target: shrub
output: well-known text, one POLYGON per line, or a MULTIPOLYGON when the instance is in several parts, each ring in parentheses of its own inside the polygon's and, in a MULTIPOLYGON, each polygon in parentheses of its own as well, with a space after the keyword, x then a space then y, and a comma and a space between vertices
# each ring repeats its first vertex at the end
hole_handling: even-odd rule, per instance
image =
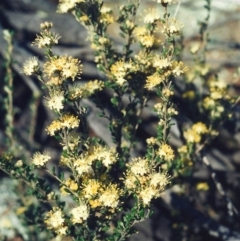
MULTIPOLYGON (((40 64, 36 56, 25 61, 22 70, 27 76, 36 75, 44 90, 46 104, 54 113, 54 118, 46 128, 47 134, 58 142, 62 150, 57 161, 52 157, 52 153, 44 150, 35 152, 30 159, 18 147, 14 135, 12 91, 13 86, 11 69, 12 57, 12 34, 5 30, 4 35, 9 47, 5 56, 5 67, 6 71, 4 104, 6 112, 5 119, 5 134, 7 150, 1 157, 0 168, 12 177, 22 181, 29 187, 23 189, 36 199, 27 202, 21 199, 24 209, 21 213, 24 223, 30 227, 27 231, 29 237, 39 240, 48 240, 56 236, 60 239, 67 236, 71 240, 124 240, 136 231, 134 225, 150 217, 153 212, 153 200, 159 198, 164 190, 175 183, 181 183, 182 179, 190 177, 197 162, 202 161, 213 171, 205 154, 209 145, 218 134, 223 122, 230 116, 236 100, 228 94, 228 85, 219 79, 217 74, 210 71, 205 58, 207 39, 207 24, 209 16, 200 24, 200 42, 191 48, 191 53, 195 59, 194 66, 188 67, 180 60, 181 48, 181 30, 183 25, 168 13, 169 5, 174 1, 166 0, 156 1, 158 8, 145 9, 141 24, 136 22, 140 1, 136 0, 120 6, 116 12, 100 0, 60 0, 57 12, 62 13, 71 12, 79 23, 87 29, 89 41, 94 52, 96 65, 99 71, 103 73, 105 78, 90 80, 85 83, 81 81, 83 66, 81 60, 69 55, 55 55, 53 47, 58 44, 60 36, 52 31, 53 23, 45 22, 40 25, 41 31, 32 44, 45 51, 44 65, 40 64), (106 120, 112 139, 111 148, 99 138, 91 135, 87 121, 87 117, 90 111, 84 104, 84 99, 91 99, 99 110, 97 118, 106 120), (139 142, 137 132, 142 122, 142 113, 154 100, 153 110, 157 121, 156 134, 144 140, 144 149, 137 156, 135 151, 139 142), (115 48, 115 44, 108 32, 108 27, 114 23, 125 43, 120 51, 115 48), (177 120, 181 145, 177 148, 170 145, 170 131, 174 124, 173 119, 177 120), (100 99, 100 94, 108 92, 108 97, 104 101, 100 99), (185 116, 192 121, 182 121, 185 116)), ((197 183, 197 190, 208 190, 210 186, 206 183, 197 183)), ((210 1, 206 1, 208 13, 210 13, 210 1)), ((213 179, 219 187, 219 182, 213 179)))

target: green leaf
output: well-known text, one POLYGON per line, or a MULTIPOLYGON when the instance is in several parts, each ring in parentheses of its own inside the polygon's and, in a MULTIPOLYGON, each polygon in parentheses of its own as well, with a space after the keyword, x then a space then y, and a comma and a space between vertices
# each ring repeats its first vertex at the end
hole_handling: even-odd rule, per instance
POLYGON ((113 105, 118 105, 118 99, 116 97, 112 97, 114 98, 111 98, 111 103, 115 104, 113 105))
POLYGON ((56 175, 56 171, 54 165, 52 168, 52 174, 55 175, 56 175))
POLYGON ((125 35, 121 32, 118 34, 123 38, 125 38, 125 35))
POLYGON ((60 180, 63 181, 64 179, 64 172, 61 172, 60 175, 60 180))

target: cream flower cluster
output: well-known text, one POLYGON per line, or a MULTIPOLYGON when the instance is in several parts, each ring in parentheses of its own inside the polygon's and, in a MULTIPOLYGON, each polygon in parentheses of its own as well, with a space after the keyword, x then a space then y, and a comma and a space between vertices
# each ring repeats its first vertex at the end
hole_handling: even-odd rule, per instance
POLYGON ((184 136, 187 142, 190 143, 198 143, 202 140, 202 136, 207 133, 208 133, 208 130, 205 124, 201 122, 199 122, 195 124, 190 128, 184 132, 184 136))
POLYGON ((33 157, 32 159, 32 163, 37 166, 44 166, 51 158, 50 154, 47 152, 45 152, 41 154, 40 152, 36 152, 33 157))
POLYGON ((79 223, 83 223, 81 222, 86 221, 89 216, 90 213, 89 208, 85 203, 82 203, 81 205, 72 209, 70 213, 72 214, 72 219, 71 219, 73 224, 79 223))
POLYGON ((65 129, 69 129, 67 130, 73 129, 79 126, 80 122, 80 120, 76 117, 72 115, 68 114, 66 114, 57 120, 54 120, 46 129, 46 130, 50 136, 54 136, 56 133, 57 132, 61 130, 67 128, 65 129))
POLYGON ((116 79, 116 83, 121 86, 125 83, 127 82, 127 75, 131 73, 136 71, 136 69, 132 61, 128 61, 126 62, 122 60, 118 61, 111 66, 110 71, 111 75, 116 79))
MULTIPOLYGON (((49 60, 44 63, 43 70, 44 75, 48 78, 47 85, 52 86, 60 86, 65 80, 70 79, 74 80, 79 77, 82 72, 82 66, 81 61, 71 56, 48 56, 49 60)), ((53 45, 57 44, 59 39, 59 35, 51 32, 50 30, 53 26, 52 23, 46 22, 41 25, 42 32, 38 35, 33 43, 35 45, 39 48, 45 48, 50 49, 53 45)), ((27 60, 23 65, 23 72, 27 75, 39 74, 40 67, 36 57, 34 57, 27 60)))
POLYGON ((156 172, 153 163, 148 160, 144 158, 134 158, 128 165, 127 163, 128 169, 124 178, 124 181, 126 189, 131 193, 136 193, 139 199, 142 203, 144 206, 148 206, 150 204, 151 200, 156 198, 160 196, 162 191, 164 190, 166 186, 169 182, 169 178, 167 174, 165 173, 156 172))
POLYGON ((53 210, 52 210, 46 214, 46 217, 45 222, 47 225, 49 229, 53 229, 56 233, 62 236, 62 235, 66 235, 67 230, 67 226, 65 224, 65 220, 64 215, 61 209, 56 207, 54 207, 53 210))
POLYGON ((52 110, 57 110, 55 111, 60 112, 64 107, 63 103, 65 98, 64 95, 63 91, 54 91, 49 95, 51 96, 45 99, 47 99, 47 103, 48 107, 52 110))
POLYGON ((80 99, 87 98, 94 94, 95 92, 100 91, 104 88, 104 82, 99 80, 95 80, 93 81, 89 81, 86 83, 82 85, 78 86, 74 86, 69 92, 69 97, 71 100, 75 100, 80 99))
POLYGON ((80 176, 84 173, 93 173, 93 169, 92 168, 93 162, 97 160, 102 162, 103 165, 107 168, 109 167, 117 161, 117 154, 112 148, 112 150, 102 146, 98 145, 96 146, 94 146, 79 157, 75 160, 74 161, 74 166, 76 170, 80 176))
POLYGON ((72 81, 82 73, 82 65, 80 61, 80 60, 77 59, 70 56, 61 56, 63 57, 53 58, 49 61, 48 61, 44 64, 43 71, 46 77, 47 76, 51 81, 51 78, 53 78, 57 75, 61 81, 71 77, 72 81))
MULTIPOLYGON (((170 76, 179 76, 185 73, 188 69, 181 61, 177 61, 171 60, 170 56, 166 58, 157 54, 153 53, 151 53, 147 55, 142 52, 140 52, 134 56, 134 63, 133 61, 135 71, 142 71, 146 73, 147 74, 145 88, 149 90, 153 90, 155 88, 159 86, 161 86, 162 83, 166 83, 170 76)), ((164 94, 167 95, 167 93, 164 94)))
POLYGON ((60 13, 66 13, 71 10, 75 8, 77 5, 78 4, 86 1, 84 0, 60 0, 58 6, 58 10, 56 10, 60 13))
POLYGON ((38 59, 36 57, 32 57, 28 59, 28 61, 27 59, 23 65, 23 69, 22 67, 23 73, 24 73, 29 76, 35 73, 36 72, 38 72, 39 66, 38 59))

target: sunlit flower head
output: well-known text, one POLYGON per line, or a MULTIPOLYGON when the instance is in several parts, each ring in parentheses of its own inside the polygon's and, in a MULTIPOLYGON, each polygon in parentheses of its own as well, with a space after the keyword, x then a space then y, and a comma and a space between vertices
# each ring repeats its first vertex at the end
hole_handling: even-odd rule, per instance
POLYGON ((209 184, 206 182, 199 182, 198 184, 197 182, 196 188, 197 190, 202 191, 208 191, 209 189, 209 184))
POLYGON ((157 186, 159 190, 163 190, 165 186, 169 183, 169 177, 164 173, 154 173, 151 175, 150 182, 150 186, 157 188, 157 186))
POLYGON ((48 30, 52 28, 53 27, 53 23, 49 22, 46 21, 46 22, 40 24, 40 28, 43 30, 48 30))
POLYGON ((48 107, 52 110, 54 110, 58 111, 58 112, 64 108, 63 102, 64 100, 64 96, 63 92, 62 92, 57 91, 52 94, 49 95, 51 96, 45 99, 47 99, 47 103, 48 107))
POLYGON ((163 87, 162 94, 163 96, 168 97, 172 96, 174 93, 172 90, 167 87, 165 87, 164 89, 163 87))
POLYGON ((184 132, 184 138, 185 138, 187 142, 192 143, 199 143, 201 140, 201 135, 194 130, 193 129, 189 129, 185 131, 184 132))
POLYGON ((92 155, 92 158, 97 160, 101 160, 104 166, 108 167, 117 161, 117 152, 116 154, 114 150, 109 150, 105 147, 99 145, 99 146, 94 147, 94 151, 92 155))
POLYGON ((62 126, 60 121, 58 120, 54 120, 46 129, 46 130, 50 136, 54 136, 56 132, 62 129, 62 126))
POLYGON ((179 61, 181 62, 174 61, 173 64, 172 69, 173 67, 172 71, 173 75, 178 76, 179 76, 184 73, 188 70, 188 67, 184 66, 183 62, 179 61))
POLYGON ((72 209, 70 212, 72 216, 71 220, 73 224, 80 223, 81 223, 86 220, 87 220, 87 217, 88 219, 90 213, 89 210, 88 206, 84 203, 81 203, 81 205, 72 209))
POLYGON ((85 172, 85 174, 89 174, 93 173, 93 170, 91 164, 92 164, 92 160, 86 156, 87 157, 83 156, 82 156, 78 158, 74 161, 74 165, 77 172, 79 176, 83 175, 85 172))
POLYGON ((78 189, 78 185, 75 181, 70 178, 66 179, 66 181, 64 183, 70 190, 75 191, 78 189))
POLYGON ((68 128, 68 129, 72 129, 78 127, 80 122, 80 120, 76 117, 70 114, 66 114, 61 118, 62 124, 62 126, 68 128))
POLYGON ((163 103, 159 102, 155 104, 154 106, 154 110, 159 116, 162 112, 164 107, 163 103))
POLYGON ((57 12, 60 13, 65 13, 73 9, 74 9, 74 6, 75 8, 77 4, 80 3, 85 2, 85 0, 59 0, 58 8, 57 12))
POLYGON ((104 88, 104 82, 99 80, 95 80, 93 81, 89 81, 86 83, 82 85, 78 86, 74 86, 69 92, 69 98, 73 100, 78 99, 88 98, 89 97, 95 93, 95 92, 100 91, 104 88))
POLYGON ((192 54, 195 54, 200 50, 201 46, 200 42, 195 42, 191 44, 190 51, 192 54))
POLYGON ((101 193, 101 197, 100 195, 99 199, 103 206, 107 207, 116 208, 118 206, 119 202, 119 197, 121 193, 120 189, 117 188, 117 185, 113 184, 111 184, 101 193))
POLYGON ((84 16, 79 17, 79 21, 84 23, 88 23, 90 19, 89 18, 87 15, 82 15, 84 16))
POLYGON ((153 33, 150 32, 146 27, 142 26, 140 27, 136 27, 133 32, 134 35, 136 40, 140 42, 141 45, 147 47, 147 48, 151 47, 156 43, 160 42, 160 40, 158 40, 154 37, 153 33))
POLYGON ((159 55, 155 55, 157 56, 154 56, 153 61, 153 66, 158 69, 165 69, 172 66, 172 63, 170 59, 168 58, 160 57, 159 55))
POLYGON ((216 103, 217 102, 213 99, 209 97, 205 97, 207 98, 204 98, 203 103, 204 108, 207 109, 213 109, 215 107, 216 103))
POLYGON ((210 88, 210 98, 215 99, 213 100, 218 100, 223 98, 223 95, 226 93, 222 93, 224 92, 217 88, 210 88))
POLYGON ((147 159, 143 158, 133 158, 133 160, 128 164, 126 165, 130 168, 129 169, 133 174, 138 175, 143 175, 149 172, 149 164, 147 159))
POLYGON ((185 131, 184 132, 184 136, 187 141, 187 142, 194 143, 199 143, 201 141, 202 137, 202 135, 208 133, 208 131, 207 127, 204 123, 200 122, 196 123, 192 126, 193 127, 185 131))
POLYGON ((138 39, 139 42, 144 46, 149 48, 153 46, 155 42, 155 38, 154 35, 143 35, 145 36, 140 36, 138 39))
POLYGON ((139 70, 144 69, 142 70, 148 69, 151 65, 152 67, 152 58, 151 54, 147 54, 146 52, 140 51, 139 50, 138 54, 134 55, 134 59, 138 62, 138 66, 137 68, 141 69, 139 70))
POLYGON ((47 224, 50 229, 57 229, 63 226, 64 222, 64 218, 62 210, 59 208, 53 208, 53 210, 52 210, 46 214, 46 218, 45 223, 47 224))
POLYGON ((111 73, 116 79, 116 83, 120 85, 123 85, 126 81, 127 83, 126 75, 130 73, 131 72, 135 71, 135 68, 132 62, 132 61, 125 62, 122 60, 120 60, 113 64, 110 69, 111 73))
POLYGON ((174 153, 172 147, 167 144, 162 144, 159 149, 158 152, 158 154, 159 156, 167 161, 172 161, 174 158, 174 153))
POLYGON ((199 123, 194 124, 192 127, 193 130, 197 132, 196 133, 200 134, 204 134, 208 132, 207 126, 203 123, 201 122, 197 122, 199 123))
POLYGON ((38 71, 39 67, 38 59, 35 57, 31 57, 33 58, 30 58, 24 62, 23 67, 22 69, 25 74, 29 76, 33 74, 37 71, 38 71))
POLYGON ((41 32, 39 36, 38 34, 35 40, 32 44, 32 45, 36 45, 38 48, 42 48, 49 47, 53 45, 58 44, 58 40, 61 38, 58 34, 49 32, 45 33, 46 32, 41 32))
POLYGON ((100 189, 102 185, 98 180, 90 179, 85 185, 84 183, 83 193, 84 191, 84 196, 89 199, 92 198, 98 194, 101 189, 100 189))
POLYGON ((59 131, 64 128, 71 129, 78 127, 80 123, 80 120, 76 117, 72 115, 68 114, 64 114, 59 120, 54 120, 46 129, 49 135, 54 136, 57 131, 59 131))
POLYGON ((148 187, 144 189, 139 193, 139 196, 145 206, 148 206, 153 198, 155 198, 159 196, 160 194, 160 193, 157 189, 150 187, 148 187))
POLYGON ((112 12, 112 8, 107 6, 105 6, 103 5, 100 10, 100 12, 104 14, 107 13, 111 13, 112 12))
POLYGON ((114 22, 114 15, 111 13, 102 13, 100 16, 99 20, 100 22, 105 24, 108 25, 114 22))
POLYGON ((184 145, 178 148, 178 152, 181 154, 187 154, 188 150, 188 149, 187 145, 184 145))
POLYGON ((208 84, 210 88, 222 90, 226 90, 227 86, 227 82, 223 79, 217 79, 214 78, 210 79, 210 80, 208 84))
POLYGON ((127 22, 125 22, 127 27, 131 30, 135 27, 135 23, 134 22, 129 20, 128 18, 126 21, 127 22))
POLYGON ((146 27, 142 26, 140 27, 136 27, 133 32, 136 37, 137 38, 148 34, 148 31, 146 27))
POLYGON ((88 201, 90 202, 89 203, 92 209, 93 208, 94 209, 101 206, 102 204, 99 199, 92 199, 88 201))
POLYGON ((155 21, 160 19, 160 15, 159 10, 155 8, 156 9, 150 8, 152 9, 145 10, 145 15, 144 13, 143 19, 144 23, 148 23, 146 24, 150 23, 151 24, 155 22, 155 21))
POLYGON ((132 174, 134 173, 129 172, 126 176, 124 181, 125 185, 125 187, 129 190, 133 190, 137 188, 137 184, 138 180, 136 176, 137 175, 132 174))
POLYGON ((44 166, 51 158, 51 157, 48 152, 45 152, 41 154, 40 152, 36 152, 33 156, 32 161, 34 165, 39 166, 44 166))
POLYGON ((157 139, 153 137, 149 137, 151 138, 146 139, 146 142, 149 146, 154 145, 157 143, 157 139))
POLYGON ((77 59, 70 56, 64 56, 60 57, 56 58, 58 59, 53 59, 49 61, 48 61, 44 64, 44 68, 43 70, 44 74, 50 78, 51 78, 57 75, 65 79, 70 78, 72 79, 72 81, 82 73, 82 66, 81 61, 77 59))
POLYGON ((182 24, 177 20, 173 18, 166 20, 166 23, 162 24, 162 32, 168 35, 172 35, 175 34, 177 35, 181 33, 181 29, 183 28, 183 24, 182 24))
POLYGON ((59 235, 62 236, 65 236, 67 233, 68 227, 66 226, 62 226, 58 228, 54 231, 59 235))
POLYGON ((161 83, 163 82, 164 78, 163 76, 162 76, 156 72, 154 74, 147 77, 145 88, 149 89, 147 90, 152 90, 153 88, 157 86, 161 83))
POLYGON ((110 39, 105 37, 101 37, 98 39, 98 43, 104 46, 105 46, 109 44, 110 44, 110 39))

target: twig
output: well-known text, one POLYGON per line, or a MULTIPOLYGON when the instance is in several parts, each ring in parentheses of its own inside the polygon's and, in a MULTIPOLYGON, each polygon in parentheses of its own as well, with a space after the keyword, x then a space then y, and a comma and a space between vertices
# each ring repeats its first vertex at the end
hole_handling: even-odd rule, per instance
POLYGON ((173 18, 176 18, 176 16, 180 8, 181 4, 181 2, 183 1, 179 0, 178 3, 177 7, 173 16, 173 18))
POLYGON ((178 210, 179 215, 184 215, 184 221, 187 221, 188 226, 194 228, 195 225, 207 231, 210 236, 213 237, 218 238, 218 240, 227 241, 240 241, 240 233, 236 232, 229 228, 225 226, 220 224, 212 219, 206 216, 201 212, 192 207, 190 202, 184 198, 176 194, 172 191, 171 190, 167 190, 162 197, 165 202, 169 207, 171 211, 174 209, 178 210))
POLYGON ((239 216, 239 212, 238 211, 232 202, 227 195, 221 184, 218 180, 216 174, 216 173, 213 169, 209 161, 205 155, 202 159, 204 164, 206 165, 211 174, 211 178, 212 178, 216 187, 219 192, 225 199, 227 203, 228 213, 231 218, 234 214, 234 213, 239 216))

